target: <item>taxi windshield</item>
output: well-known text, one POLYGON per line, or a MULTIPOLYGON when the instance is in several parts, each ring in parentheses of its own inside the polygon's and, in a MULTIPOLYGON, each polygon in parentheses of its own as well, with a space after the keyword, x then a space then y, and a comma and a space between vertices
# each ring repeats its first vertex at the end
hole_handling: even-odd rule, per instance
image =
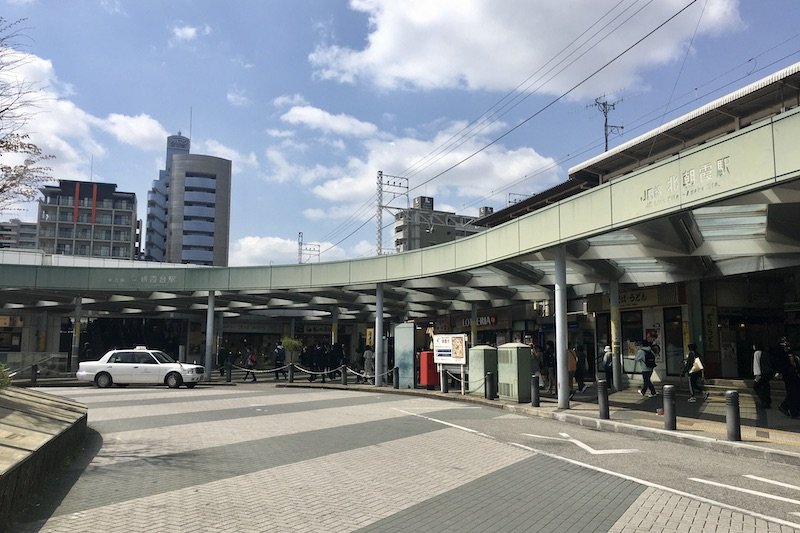
POLYGON ((151 351, 152 354, 156 359, 159 363, 174 363, 176 362, 171 356, 166 353, 162 351, 151 351))

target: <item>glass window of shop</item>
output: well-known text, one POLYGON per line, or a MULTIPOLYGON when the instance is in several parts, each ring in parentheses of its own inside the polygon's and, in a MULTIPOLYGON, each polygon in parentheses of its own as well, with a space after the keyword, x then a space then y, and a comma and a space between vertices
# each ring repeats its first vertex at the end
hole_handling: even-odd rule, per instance
POLYGON ((621 327, 621 333, 623 341, 622 348, 623 355, 628 356, 635 356, 637 350, 636 343, 641 341, 643 337, 643 318, 641 309, 633 311, 625 311, 620 313, 621 327))
POLYGON ((684 353, 684 342, 682 313, 680 307, 672 307, 663 309, 664 330, 663 328, 665 354, 667 370, 667 375, 679 375, 681 369, 684 353))

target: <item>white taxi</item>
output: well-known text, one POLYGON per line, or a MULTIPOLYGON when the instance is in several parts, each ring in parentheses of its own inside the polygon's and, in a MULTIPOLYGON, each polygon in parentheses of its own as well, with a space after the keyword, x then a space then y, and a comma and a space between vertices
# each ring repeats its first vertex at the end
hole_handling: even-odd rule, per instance
POLYGON ((132 384, 165 384, 171 388, 177 388, 184 384, 188 388, 193 388, 203 378, 204 370, 203 366, 177 362, 165 352, 143 346, 138 346, 130 349, 114 349, 109 351, 97 361, 81 361, 76 376, 78 380, 93 382, 99 387, 109 387, 114 384, 121 386, 132 384))

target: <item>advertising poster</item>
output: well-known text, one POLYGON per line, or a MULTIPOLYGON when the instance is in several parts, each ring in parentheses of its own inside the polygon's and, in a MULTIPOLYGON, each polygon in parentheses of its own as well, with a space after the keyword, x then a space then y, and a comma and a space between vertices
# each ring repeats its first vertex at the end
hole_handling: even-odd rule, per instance
POLYGON ((467 334, 439 334, 433 336, 433 340, 434 362, 438 364, 444 364, 467 365, 467 334))

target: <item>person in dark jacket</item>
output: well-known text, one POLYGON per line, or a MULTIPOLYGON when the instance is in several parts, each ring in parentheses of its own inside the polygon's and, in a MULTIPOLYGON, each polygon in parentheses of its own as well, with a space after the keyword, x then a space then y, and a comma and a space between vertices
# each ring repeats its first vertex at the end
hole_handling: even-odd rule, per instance
POLYGON ((785 415, 793 418, 800 416, 800 357, 793 353, 789 342, 785 337, 780 341, 784 351, 784 356, 781 362, 781 375, 783 379, 786 392, 785 399, 779 406, 779 410, 785 415))
POLYGON ((645 391, 648 391, 648 397, 655 397, 657 393, 651 379, 653 372, 653 368, 647 367, 646 362, 648 355, 651 351, 650 342, 646 340, 642 340, 636 355, 634 365, 638 365, 640 369, 643 381, 642 388, 638 389, 639 394, 643 396, 645 395, 645 391))

